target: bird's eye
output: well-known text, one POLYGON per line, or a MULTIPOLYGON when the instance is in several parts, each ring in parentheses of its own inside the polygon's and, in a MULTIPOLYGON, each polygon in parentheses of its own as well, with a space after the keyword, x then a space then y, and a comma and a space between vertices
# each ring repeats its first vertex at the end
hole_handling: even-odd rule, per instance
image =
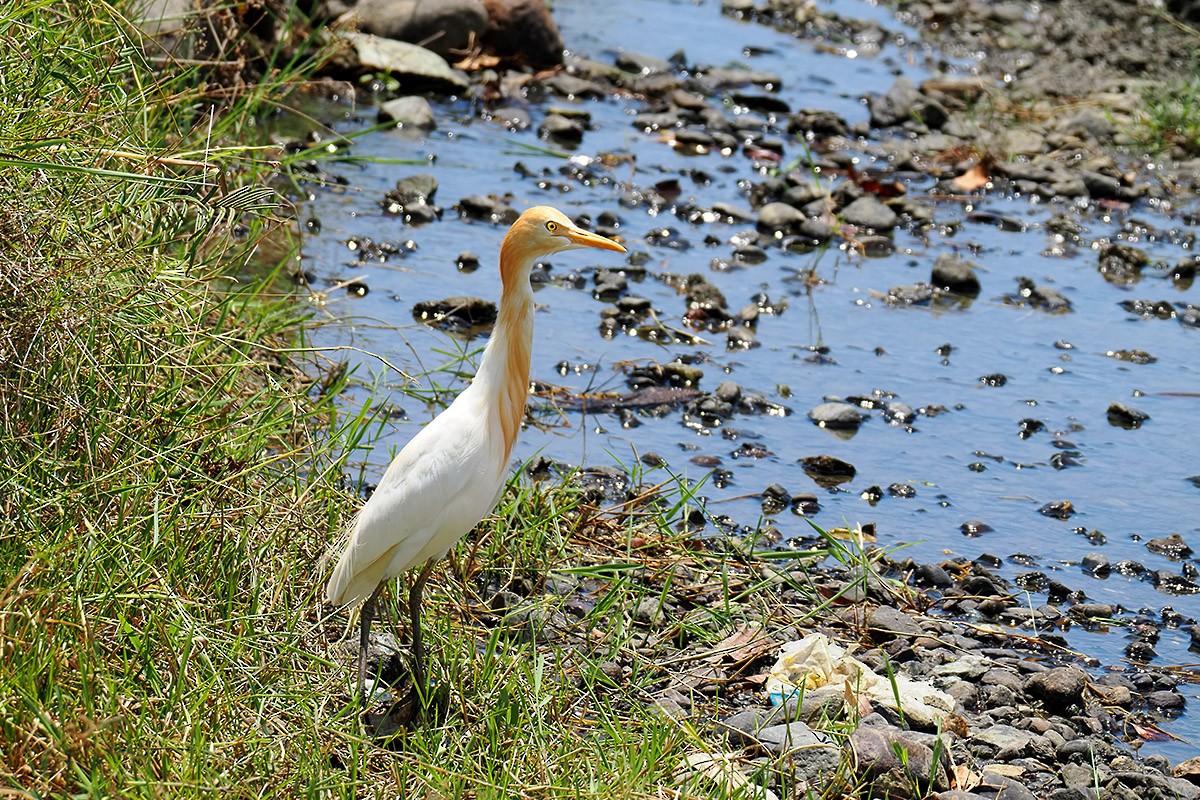
POLYGON ((558 224, 553 221, 547 221, 546 224, 546 229, 551 233, 555 233, 558 228, 558 224))

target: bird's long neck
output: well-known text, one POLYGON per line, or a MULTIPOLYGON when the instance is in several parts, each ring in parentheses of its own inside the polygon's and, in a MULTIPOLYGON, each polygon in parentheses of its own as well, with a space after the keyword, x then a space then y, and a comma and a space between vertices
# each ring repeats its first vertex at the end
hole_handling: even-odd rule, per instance
POLYGON ((483 356, 475 381, 489 397, 489 405, 495 409, 503 438, 504 460, 506 464, 522 423, 528 392, 533 330, 534 302, 529 280, 530 271, 537 254, 521 248, 510 233, 503 243, 500 256, 500 271, 503 285, 497 321, 483 356))

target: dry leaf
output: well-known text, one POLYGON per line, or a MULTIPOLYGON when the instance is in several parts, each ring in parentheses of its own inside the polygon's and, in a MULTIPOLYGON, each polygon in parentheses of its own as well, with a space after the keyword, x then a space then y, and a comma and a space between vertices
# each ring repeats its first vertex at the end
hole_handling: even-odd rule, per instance
POLYGON ((763 629, 760 625, 747 623, 738 628, 735 632, 714 646, 707 660, 712 663, 724 661, 737 665, 753 660, 777 649, 779 645, 769 637, 762 635, 763 629))
POLYGON ((492 54, 480 53, 474 55, 470 55, 452 65, 456 69, 471 72, 494 68, 500 64, 500 58, 492 54))
POLYGON ((968 791, 981 783, 982 777, 979 773, 975 772, 963 765, 956 765, 953 769, 953 775, 954 787, 963 791, 968 791))
POLYGON ((977 163, 961 175, 956 177, 952 180, 952 184, 956 190, 964 192, 971 192, 982 187, 986 187, 990 182, 990 177, 987 172, 982 163, 977 163))

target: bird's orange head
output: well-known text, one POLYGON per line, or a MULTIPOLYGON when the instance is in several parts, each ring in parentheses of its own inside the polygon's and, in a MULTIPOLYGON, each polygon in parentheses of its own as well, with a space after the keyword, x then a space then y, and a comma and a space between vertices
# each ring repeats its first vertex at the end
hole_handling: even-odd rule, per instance
POLYGON ((524 265, 530 265, 537 258, 568 250, 587 248, 595 248, 625 253, 625 248, 618 242, 585 230, 576 225, 564 214, 556 209, 546 206, 538 206, 527 209, 511 227, 502 245, 500 266, 503 280, 506 284, 519 279, 514 272, 524 265))

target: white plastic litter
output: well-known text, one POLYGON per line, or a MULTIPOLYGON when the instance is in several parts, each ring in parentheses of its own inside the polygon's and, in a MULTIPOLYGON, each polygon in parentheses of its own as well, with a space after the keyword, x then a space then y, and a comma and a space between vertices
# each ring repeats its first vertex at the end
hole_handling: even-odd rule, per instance
POLYGON ((900 710, 907 717, 919 725, 931 727, 938 725, 955 707, 954 698, 929 684, 894 673, 895 691, 889 678, 877 674, 823 634, 816 633, 785 644, 765 683, 766 690, 773 704, 778 705, 794 695, 830 684, 843 687, 847 707, 862 700, 900 710))

